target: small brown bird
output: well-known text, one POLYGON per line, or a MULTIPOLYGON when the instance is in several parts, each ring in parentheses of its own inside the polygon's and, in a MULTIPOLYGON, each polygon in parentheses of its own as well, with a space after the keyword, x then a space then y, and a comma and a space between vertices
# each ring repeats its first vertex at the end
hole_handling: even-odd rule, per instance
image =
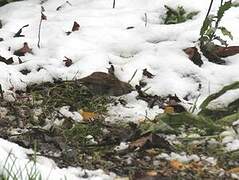
POLYGON ((102 72, 95 72, 90 75, 81 79, 77 80, 79 82, 89 88, 90 91, 94 94, 100 95, 119 96, 130 93, 133 89, 131 85, 128 83, 120 81, 118 78, 111 74, 109 74, 102 72))

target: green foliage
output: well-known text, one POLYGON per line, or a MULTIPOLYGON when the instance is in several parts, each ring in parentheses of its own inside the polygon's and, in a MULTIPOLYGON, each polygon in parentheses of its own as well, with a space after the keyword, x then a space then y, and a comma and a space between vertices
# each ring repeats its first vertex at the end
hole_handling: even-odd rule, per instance
POLYGON ((74 142, 74 144, 80 146, 84 146, 88 144, 89 142, 89 138, 88 140, 87 136, 90 135, 94 137, 98 137, 102 136, 103 133, 101 127, 103 126, 99 123, 81 123, 76 125, 70 129, 65 130, 64 134, 68 141, 70 142, 74 142))
POLYGON ((41 175, 36 166, 36 154, 34 154, 33 159, 28 162, 25 166, 21 167, 19 167, 16 163, 17 159, 12 153, 10 151, 2 168, 2 170, 0 175, 0 179, 3 180, 25 180, 42 180, 42 179, 41 175), (26 176, 23 175, 23 171, 26 171, 26 176))
POLYGON ((207 135, 211 135, 215 133, 215 132, 219 132, 223 130, 220 126, 218 126, 211 121, 213 120, 200 116, 196 116, 186 112, 182 113, 176 114, 166 114, 162 117, 161 118, 162 121, 171 127, 172 127, 176 130, 178 130, 183 126, 190 128, 197 128, 203 130, 205 130, 207 135))
POLYGON ((201 110, 199 114, 212 119, 215 120, 216 120, 222 124, 230 124, 234 121, 238 119, 239 101, 239 99, 235 99, 235 101, 231 102, 226 108, 220 109, 208 109, 208 107, 209 103, 218 98, 224 94, 228 91, 232 90, 239 89, 239 83, 238 81, 222 88, 221 90, 216 93, 213 94, 206 98, 202 104, 200 105, 201 110))
MULTIPOLYGON (((216 15, 207 15, 204 21, 200 31, 200 46, 208 46, 213 40, 217 40, 223 45, 227 45, 226 41, 221 38, 221 37, 216 35, 216 33, 219 29, 223 35, 228 37, 231 39, 233 39, 233 37, 230 31, 226 28, 222 26, 219 26, 220 22, 226 11, 228 11, 230 8, 239 6, 239 4, 237 3, 232 3, 231 1, 227 1, 219 7, 219 8, 216 15)), ((210 8, 209 9, 210 11, 210 8)))
POLYGON ((239 81, 237 82, 235 82, 222 88, 219 92, 216 93, 211 95, 204 100, 204 101, 200 106, 201 109, 203 109, 207 107, 207 106, 212 100, 216 99, 225 93, 229 90, 239 89, 239 81))
POLYGON ((183 7, 181 6, 179 6, 175 9, 172 8, 166 5, 165 4, 166 11, 167 9, 166 16, 164 19, 164 24, 174 24, 181 23, 193 18, 194 16, 198 14, 198 12, 195 12, 195 11, 187 13, 183 7))

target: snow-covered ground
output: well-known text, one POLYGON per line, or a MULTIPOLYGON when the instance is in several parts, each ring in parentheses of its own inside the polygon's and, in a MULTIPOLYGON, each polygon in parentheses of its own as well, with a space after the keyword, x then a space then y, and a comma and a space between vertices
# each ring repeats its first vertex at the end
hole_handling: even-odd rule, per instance
MULTIPOLYGON (((47 18, 42 24, 40 50, 37 46, 38 37, 38 30, 41 14, 40 0, 27 0, 22 2, 11 3, 0 8, 0 16, 3 26, 0 30, 0 37, 4 39, 0 44, 0 55, 7 58, 13 57, 14 64, 10 65, 0 62, 0 83, 6 97, 10 98, 13 90, 23 89, 30 84, 51 81, 55 78, 61 78, 67 80, 84 77, 96 71, 106 72, 110 62, 114 64, 117 77, 123 81, 128 81, 137 69, 137 73, 130 84, 135 85, 142 79, 142 70, 146 68, 156 76, 152 79, 147 80, 148 93, 160 95, 177 94, 181 99, 187 96, 192 104, 200 94, 198 105, 209 95, 219 90, 226 85, 239 80, 239 54, 226 59, 227 65, 219 65, 209 62, 203 57, 203 64, 201 68, 192 63, 182 49, 193 46, 199 37, 199 32, 209 4, 209 0, 200 1, 190 0, 116 0, 116 8, 112 9, 112 0, 70 0, 71 6, 63 0, 48 0, 43 4, 47 18), (201 11, 193 19, 183 23, 172 25, 162 25, 162 17, 165 12, 164 5, 175 7, 181 5, 188 11, 201 11), (34 53, 21 57, 23 63, 19 64, 18 58, 13 55, 14 51, 22 47, 26 41, 34 53), (80 30, 74 32, 67 36, 66 32, 71 30, 74 20, 80 24, 80 30), (29 27, 24 28, 22 33, 26 37, 13 38, 15 32, 28 23, 29 27), (66 67, 63 61, 65 55, 73 60, 73 66, 66 67), (26 69, 31 70, 29 74, 23 75, 20 71, 26 69), (58 11, 55 9, 64 3, 64 7, 58 11), (145 12, 147 16, 147 24, 145 27, 145 12), (198 91, 199 83, 202 88, 198 91), (135 28, 126 29, 131 26, 135 28)), ((152 118, 163 111, 158 108, 148 109, 146 103, 135 99, 137 93, 133 92, 125 97, 128 102, 127 107, 113 107, 109 109, 109 120, 120 119, 126 116, 128 120, 137 121, 145 117, 147 110, 147 117, 152 118)), ((239 45, 239 10, 233 7, 224 16, 222 24, 229 29, 234 37, 233 41, 229 41, 229 45, 239 45)), ((69 179, 77 179, 77 169, 67 169, 51 168, 45 163, 39 164, 39 169, 46 174, 50 173, 50 179, 59 179, 65 176, 69 179)), ((1 153, 1 159, 7 156, 12 147, 21 165, 28 161, 23 149, 1 139, 0 149, 1 153)), ((114 178, 96 171, 95 178, 107 179, 114 178)), ((216 11, 220 2, 214 4, 212 12, 216 11)), ((239 92, 235 91, 233 95, 239 92)))

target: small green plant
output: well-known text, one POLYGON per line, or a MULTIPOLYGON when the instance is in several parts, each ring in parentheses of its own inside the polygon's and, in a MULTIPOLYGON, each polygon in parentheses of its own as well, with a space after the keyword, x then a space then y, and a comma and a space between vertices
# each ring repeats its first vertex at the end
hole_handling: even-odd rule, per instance
POLYGON ((199 13, 195 11, 187 13, 183 7, 181 6, 179 6, 175 9, 172 8, 166 5, 163 7, 165 7, 167 11, 166 12, 166 17, 164 19, 164 24, 174 24, 181 23, 193 18, 194 16, 198 14, 199 13))
POLYGON ((221 0, 221 4, 218 10, 216 15, 214 15, 210 14, 211 9, 213 2, 213 0, 211 0, 208 11, 200 31, 200 39, 199 37, 200 44, 200 48, 203 54, 211 61, 220 64, 226 63, 214 54, 212 52, 219 46, 214 42, 217 41, 223 46, 228 46, 227 41, 218 35, 218 31, 219 32, 223 33, 221 34, 228 37, 233 41, 233 37, 231 33, 228 29, 223 26, 220 26, 220 23, 226 11, 233 7, 238 7, 239 3, 233 2, 231 0, 224 3, 223 4, 223 0, 221 0))
POLYGON ((33 159, 28 161, 28 163, 27 163, 22 167, 18 165, 17 164, 17 159, 11 151, 10 151, 2 167, 1 168, 0 179, 3 180, 42 180, 42 179, 41 175, 36 166, 36 154, 34 154, 33 159), (26 175, 23 175, 24 174, 26 175))
POLYGON ((235 7, 239 6, 239 3, 233 3, 230 1, 223 3, 223 0, 222 3, 218 10, 216 15, 212 15, 210 14, 212 3, 213 5, 213 0, 212 0, 209 7, 208 12, 201 28, 200 33, 200 46, 204 46, 208 45, 213 42, 211 41, 218 40, 221 44, 222 45, 228 45, 226 44, 228 43, 215 33, 221 30, 221 32, 224 36, 228 36, 231 39, 233 39, 233 37, 230 31, 225 28, 224 26, 220 26, 220 23, 226 11, 233 7, 235 7))

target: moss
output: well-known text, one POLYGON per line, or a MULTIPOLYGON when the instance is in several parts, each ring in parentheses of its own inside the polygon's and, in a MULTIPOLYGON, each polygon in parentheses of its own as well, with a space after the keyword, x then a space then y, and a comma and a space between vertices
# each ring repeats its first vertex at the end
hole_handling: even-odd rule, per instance
POLYGON ((37 108, 41 108, 43 111, 39 118, 39 122, 44 122, 44 119, 49 118, 51 119, 54 118, 56 110, 63 106, 70 106, 70 111, 79 111, 80 109, 91 112, 96 112, 102 114, 107 112, 107 108, 109 103, 114 102, 110 97, 102 96, 95 96, 89 92, 87 88, 81 85, 76 82, 60 82, 56 83, 46 83, 35 85, 29 86, 26 93, 31 94, 32 98, 31 106, 37 108))
POLYGON ((88 144, 89 143, 89 139, 86 138, 86 136, 90 135, 94 137, 95 138, 99 138, 101 137, 103 133, 101 127, 102 126, 98 123, 87 123, 85 124, 81 123, 76 125, 70 129, 64 131, 64 134, 68 142, 74 143, 75 145, 79 146, 83 146, 88 144))

